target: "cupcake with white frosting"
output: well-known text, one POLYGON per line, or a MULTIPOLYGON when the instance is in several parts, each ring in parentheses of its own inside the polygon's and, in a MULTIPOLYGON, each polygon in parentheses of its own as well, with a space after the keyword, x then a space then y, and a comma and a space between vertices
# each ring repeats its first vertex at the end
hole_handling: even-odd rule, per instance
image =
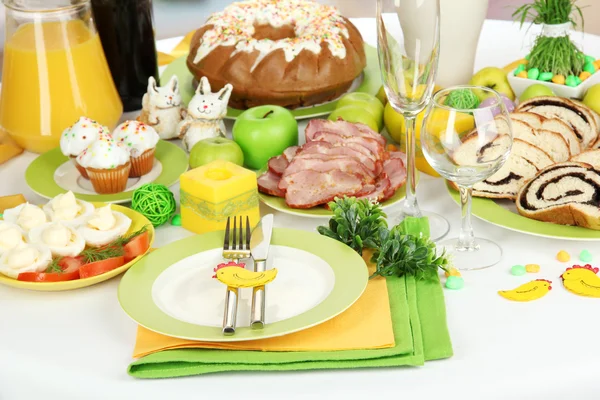
POLYGON ((0 255, 8 251, 21 245, 25 244, 25 236, 23 230, 16 224, 4 221, 0 221, 0 255))
POLYGON ((67 256, 76 257, 85 249, 85 241, 81 233, 61 222, 50 222, 30 230, 28 235, 29 243, 42 245, 49 248, 53 256, 58 257, 63 257, 67 256))
POLYGON ((48 247, 38 244, 23 244, 4 253, 0 257, 0 273, 12 278, 16 279, 20 273, 27 272, 42 272, 49 266, 52 260, 52 256, 48 247))
POLYGON ((88 217, 87 222, 78 229, 82 235, 87 245, 93 247, 101 247, 126 234, 131 224, 131 219, 122 213, 112 210, 110 204, 104 207, 97 208, 92 216, 88 217))
POLYGON ((65 156, 70 157, 76 167, 84 178, 90 179, 85 169, 77 162, 76 157, 82 153, 86 147, 90 145, 101 136, 110 136, 110 132, 108 128, 89 118, 85 117, 80 117, 73 125, 65 129, 62 134, 60 140, 60 145, 61 151, 65 156))
POLYGON ((56 222, 63 222, 64 224, 75 228, 84 223, 87 217, 88 217, 93 213, 95 208, 93 204, 76 198, 72 192, 68 191, 67 193, 57 195, 46 204, 43 207, 44 212, 47 214, 49 221, 56 222))
POLYGON ((100 194, 112 194, 121 192, 126 189, 127 181, 131 167, 130 156, 128 150, 116 143, 112 138, 105 136, 101 136, 84 150, 77 158, 77 162, 86 169, 95 191, 100 194))
POLYGON ((116 127, 112 134, 115 141, 129 150, 132 164, 129 177, 140 177, 150 172, 153 166, 155 150, 158 142, 160 138, 157 132, 151 127, 138 121, 127 121, 116 127))
POLYGON ((24 203, 13 208, 5 210, 3 215, 4 221, 18 225, 26 234, 31 229, 41 225, 47 222, 47 217, 44 211, 38 206, 28 203, 24 203))

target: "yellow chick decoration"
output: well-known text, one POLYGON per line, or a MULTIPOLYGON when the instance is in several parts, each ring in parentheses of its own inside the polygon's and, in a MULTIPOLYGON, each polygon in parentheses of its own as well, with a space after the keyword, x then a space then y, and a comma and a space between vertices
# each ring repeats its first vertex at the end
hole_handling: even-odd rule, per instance
POLYGON ((561 276, 565 288, 572 293, 583 296, 592 297, 600 297, 600 278, 597 274, 599 270, 598 268, 593 268, 591 265, 587 264, 583 266, 575 265, 567 269, 561 276))
POLYGON ((274 268, 263 272, 255 272, 244 269, 245 265, 231 262, 224 264, 219 264, 215 270, 215 278, 226 285, 231 288, 250 288, 263 286, 274 280, 277 275, 277 269, 274 268))
POLYGON ((524 302, 536 300, 543 297, 552 289, 551 284, 553 282, 543 279, 538 279, 522 285, 512 290, 498 291, 499 295, 509 300, 524 302))

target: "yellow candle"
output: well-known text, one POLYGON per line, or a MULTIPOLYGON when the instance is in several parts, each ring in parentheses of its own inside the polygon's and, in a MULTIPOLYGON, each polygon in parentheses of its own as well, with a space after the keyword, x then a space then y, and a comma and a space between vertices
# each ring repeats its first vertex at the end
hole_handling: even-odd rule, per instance
POLYGON ((255 227, 260 218, 256 174, 252 171, 243 168, 227 161, 217 160, 210 163, 186 172, 180 176, 180 198, 182 225, 185 229, 197 233, 202 233, 220 230, 224 230, 228 216, 249 216, 251 227, 255 227))

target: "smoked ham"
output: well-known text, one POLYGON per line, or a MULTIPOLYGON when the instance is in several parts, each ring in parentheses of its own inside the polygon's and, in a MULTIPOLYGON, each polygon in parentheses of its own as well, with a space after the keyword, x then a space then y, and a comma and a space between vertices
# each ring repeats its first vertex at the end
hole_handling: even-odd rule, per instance
POLYGON ((311 120, 305 130, 306 142, 302 147, 294 146, 285 150, 282 155, 269 159, 268 170, 258 178, 259 191, 273 196, 284 197, 288 206, 292 208, 310 208, 320 205, 325 205, 336 197, 350 196, 377 201, 383 201, 394 195, 396 191, 406 181, 405 156, 402 152, 385 152, 385 138, 365 125, 355 124, 342 121, 311 120))
POLYGON ((262 192, 274 196, 281 197, 285 197, 285 192, 278 187, 281 177, 277 175, 270 170, 261 175, 257 180, 258 189, 262 192))
POLYGON ((320 172, 309 170, 305 170, 292 175, 285 195, 286 203, 291 207, 305 209, 328 203, 336 197, 351 196, 361 190, 363 186, 362 180, 355 175, 338 170, 332 170, 325 172, 320 172))

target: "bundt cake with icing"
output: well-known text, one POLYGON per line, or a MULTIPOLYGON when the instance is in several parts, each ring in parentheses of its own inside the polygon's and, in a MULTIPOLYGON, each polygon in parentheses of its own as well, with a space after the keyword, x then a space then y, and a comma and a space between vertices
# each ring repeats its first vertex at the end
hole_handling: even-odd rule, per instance
POLYGON ((249 0, 234 3, 209 17, 206 23, 194 33, 187 61, 187 66, 196 79, 206 76, 215 89, 230 83, 234 87, 230 102, 231 107, 243 109, 265 104, 270 104, 293 108, 312 105, 331 100, 346 92, 367 65, 362 37, 354 25, 334 8, 308 0, 249 0))

